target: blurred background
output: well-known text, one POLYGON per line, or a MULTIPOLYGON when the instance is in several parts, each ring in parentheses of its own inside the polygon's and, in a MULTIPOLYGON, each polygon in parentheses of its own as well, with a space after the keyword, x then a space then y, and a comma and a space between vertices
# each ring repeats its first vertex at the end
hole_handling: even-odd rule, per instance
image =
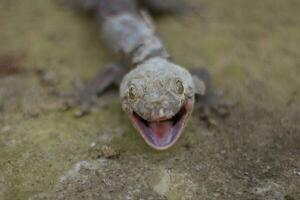
POLYGON ((102 65, 111 60, 108 50, 101 40, 99 28, 91 16, 73 13, 53 0, 0 0, 0 199, 6 200, 29 199, 200 199, 269 199, 296 200, 300 199, 300 37, 300 0, 229 0, 225 1, 203 0, 186 0, 187 4, 194 8, 184 15, 155 18, 158 30, 170 53, 176 62, 188 68, 206 68, 211 72, 214 87, 224 92, 224 99, 235 104, 227 115, 221 117, 212 115, 212 120, 209 124, 195 113, 182 136, 174 147, 164 152, 157 152, 148 147, 134 129, 120 107, 117 95, 106 96, 106 101, 113 101, 105 107, 82 118, 74 118, 74 110, 65 111, 60 99, 53 94, 57 90, 69 92, 73 90, 74 81, 80 79, 90 79, 102 65))

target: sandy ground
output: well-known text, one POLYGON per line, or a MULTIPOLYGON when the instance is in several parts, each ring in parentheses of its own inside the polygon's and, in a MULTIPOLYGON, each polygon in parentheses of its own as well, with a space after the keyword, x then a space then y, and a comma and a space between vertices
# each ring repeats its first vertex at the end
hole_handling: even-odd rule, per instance
POLYGON ((30 199, 167 199, 223 199, 300 200, 300 194, 300 4, 298 0, 264 0, 242 1, 238 0, 216 1, 206 0, 190 2, 198 8, 193 13, 178 17, 167 17, 157 20, 159 30, 176 62, 188 68, 205 67, 212 73, 214 86, 224 92, 224 99, 238 103, 230 111, 230 115, 222 118, 213 115, 215 123, 209 126, 195 112, 183 135, 174 147, 167 151, 157 152, 148 147, 132 127, 119 105, 117 94, 103 98, 104 104, 108 100, 112 103, 82 118, 74 117, 74 110, 63 111, 60 100, 52 95, 53 87, 63 91, 72 91, 74 81, 80 78, 87 79, 92 77, 99 67, 111 59, 100 39, 96 25, 89 17, 74 14, 50 0, 12 0, 8 1, 0 0, 0 199, 7 200, 30 199))

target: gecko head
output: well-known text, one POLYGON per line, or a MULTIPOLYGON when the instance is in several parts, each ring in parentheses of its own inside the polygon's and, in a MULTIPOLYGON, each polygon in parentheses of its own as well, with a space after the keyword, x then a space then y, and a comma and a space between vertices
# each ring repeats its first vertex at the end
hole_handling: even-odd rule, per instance
POLYGON ((128 115, 133 124, 146 142, 148 144, 155 149, 160 150, 167 149, 175 143, 181 134, 192 111, 194 103, 194 83, 191 75, 187 70, 164 59, 158 58, 153 58, 139 65, 125 76, 122 81, 120 88, 120 95, 122 107, 128 115))

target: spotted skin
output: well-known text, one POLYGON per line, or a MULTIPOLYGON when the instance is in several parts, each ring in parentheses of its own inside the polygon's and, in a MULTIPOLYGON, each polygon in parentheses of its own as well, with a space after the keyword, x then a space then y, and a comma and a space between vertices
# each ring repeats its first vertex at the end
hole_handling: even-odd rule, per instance
MULTIPOLYGON (((141 11, 134 0, 74 0, 77 6, 91 10, 95 13, 96 18, 102 30, 103 36, 111 50, 115 53, 121 55, 121 63, 130 70, 123 78, 120 85, 120 99, 123 110, 126 112, 132 123, 144 139, 146 143, 155 149, 159 150, 163 150, 173 146, 181 134, 190 116, 193 109, 196 94, 205 95, 205 84, 200 80, 190 74, 188 70, 172 62, 163 42, 158 35, 151 18, 146 11, 141 11)), ((119 78, 121 73, 117 73, 116 77, 114 73, 106 74, 105 77, 101 76, 100 81, 94 79, 93 83, 101 83, 102 85, 89 87, 95 89, 100 88, 104 89, 103 85, 108 86, 111 83, 115 83, 114 78, 119 78)), ((155 5, 147 3, 153 7, 159 7, 159 1, 154 1, 155 5)), ((174 5, 175 0, 168 0, 174 5)), ((166 1, 162 6, 166 9, 166 1)), ((112 72, 118 72, 118 70, 112 70, 112 72)), ((144 5, 147 5, 146 0, 144 5)))

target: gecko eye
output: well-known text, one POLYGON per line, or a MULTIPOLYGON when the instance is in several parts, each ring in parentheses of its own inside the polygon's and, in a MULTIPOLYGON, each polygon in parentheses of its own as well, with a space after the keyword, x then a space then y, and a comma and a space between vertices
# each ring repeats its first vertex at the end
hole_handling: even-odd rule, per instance
POLYGON ((128 93, 130 99, 135 99, 135 98, 137 95, 137 90, 135 86, 133 85, 132 84, 129 88, 128 93))
POLYGON ((176 79, 176 87, 177 91, 179 94, 183 94, 184 93, 184 89, 183 82, 182 81, 178 79, 177 81, 176 79))

